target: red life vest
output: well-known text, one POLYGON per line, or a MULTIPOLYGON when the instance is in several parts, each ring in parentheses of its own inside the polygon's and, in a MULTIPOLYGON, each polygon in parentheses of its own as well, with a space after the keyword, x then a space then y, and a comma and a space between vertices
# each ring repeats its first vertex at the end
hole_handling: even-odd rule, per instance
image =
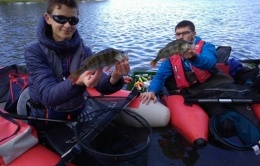
MULTIPOLYGON (((182 59, 180 55, 181 54, 175 54, 169 58, 172 66, 176 83, 177 87, 180 88, 186 88, 190 87, 190 84, 192 84, 188 82, 185 76, 185 72, 182 63, 182 59)), ((191 66, 191 68, 200 83, 206 82, 205 81, 212 75, 206 70, 202 70, 197 68, 193 66, 191 66)), ((195 46, 194 50, 196 54, 200 54, 203 46, 205 42, 202 40, 200 40, 195 46)))

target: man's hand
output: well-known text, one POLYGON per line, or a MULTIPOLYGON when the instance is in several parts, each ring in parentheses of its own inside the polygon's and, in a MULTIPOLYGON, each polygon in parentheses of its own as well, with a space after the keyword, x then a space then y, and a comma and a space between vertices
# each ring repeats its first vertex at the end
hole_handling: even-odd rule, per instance
POLYGON ((115 68, 111 75, 110 82, 112 84, 116 84, 118 81, 119 80, 125 75, 127 75, 130 71, 130 67, 127 59, 125 59, 119 62, 115 65, 115 68))
POLYGON ((93 71, 87 71, 80 75, 79 79, 76 82, 77 85, 84 85, 88 87, 93 87, 97 86, 98 83, 102 74, 102 72, 103 68, 100 68, 100 69, 93 71))
POLYGON ((196 56, 195 52, 193 48, 191 48, 185 52, 182 54, 181 53, 181 57, 187 60, 192 60, 190 61, 195 60, 197 59, 195 59, 196 57, 196 56))
POLYGON ((154 92, 143 92, 145 93, 141 93, 140 95, 142 102, 142 103, 146 103, 146 105, 148 105, 151 99, 152 101, 153 99, 154 104, 157 100, 157 98, 154 92))

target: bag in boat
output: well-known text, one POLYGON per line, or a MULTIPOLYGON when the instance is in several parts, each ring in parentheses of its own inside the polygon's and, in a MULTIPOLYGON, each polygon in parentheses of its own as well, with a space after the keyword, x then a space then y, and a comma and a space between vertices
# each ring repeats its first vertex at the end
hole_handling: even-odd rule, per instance
POLYGON ((17 104, 19 97, 24 89, 28 86, 28 78, 29 78, 27 74, 18 74, 13 73, 9 74, 10 81, 10 85, 8 94, 6 104, 4 109, 9 112, 12 113, 16 113, 17 104))
POLYGON ((260 92, 260 75, 253 81, 253 85, 252 83, 251 88, 252 88, 258 92, 259 94, 260 92))
POLYGON ((27 124, 19 120, 15 119, 6 112, 1 110, 0 111, 0 129, 1 127, 0 134, 0 165, 2 166, 7 165, 21 155, 26 151, 33 146, 38 143, 38 140, 36 132, 34 128, 27 124))
POLYGON ((254 150, 254 151, 256 155, 260 154, 260 130, 258 126, 252 122, 252 121, 242 114, 236 111, 229 110, 225 110, 221 112, 214 115, 210 118, 209 128, 211 133, 212 134, 214 139, 220 143, 225 147, 232 150, 254 150))
POLYGON ((25 66, 13 65, 11 65, 0 69, 0 77, 1 81, 0 88, 0 103, 5 103, 4 110, 8 112, 15 113, 16 113, 16 110, 18 99, 21 93, 28 85, 28 75, 25 66))
MULTIPOLYGON (((240 61, 234 58, 230 58, 230 54, 232 49, 230 46, 218 46, 216 50, 217 54, 217 66, 220 70, 221 69, 226 73, 233 77, 236 83, 241 84, 254 81, 254 80, 257 76, 259 72, 259 68, 257 66, 253 67, 249 67, 246 65, 245 65, 240 61)), ((252 64, 256 65, 260 63, 259 62, 252 60, 252 64)), ((248 65, 251 66, 253 65, 248 65)))
POLYGON ((255 66, 256 67, 249 67, 245 65, 245 66, 238 60, 232 58, 228 60, 229 72, 229 73, 234 79, 236 83, 240 84, 249 83, 247 84, 252 84, 257 77, 259 73, 259 68, 255 66))

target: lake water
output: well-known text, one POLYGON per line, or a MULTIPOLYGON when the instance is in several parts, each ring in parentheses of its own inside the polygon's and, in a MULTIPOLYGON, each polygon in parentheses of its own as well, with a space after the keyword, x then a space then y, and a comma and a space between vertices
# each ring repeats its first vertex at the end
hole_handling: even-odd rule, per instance
MULTIPOLYGON (((222 45, 228 45, 233 47, 231 56, 241 59, 255 59, 260 57, 260 20, 258 16, 260 9, 260 1, 252 0, 232 0, 228 1, 214 0, 110 0, 104 1, 81 2, 79 5, 80 9, 80 21, 78 28, 81 35, 86 44, 91 47, 93 51, 97 52, 108 47, 114 47, 128 52, 132 71, 137 70, 151 70, 149 63, 156 55, 157 51, 170 41, 174 39, 174 27, 180 21, 186 19, 193 21, 195 23, 197 35, 201 37, 206 41, 211 42, 217 46, 222 45)), ((13 4, 0 4, 0 53, 1 59, 0 66, 12 64, 24 64, 23 53, 24 47, 36 41, 36 31, 38 19, 46 10, 46 3, 17 3, 13 4)))

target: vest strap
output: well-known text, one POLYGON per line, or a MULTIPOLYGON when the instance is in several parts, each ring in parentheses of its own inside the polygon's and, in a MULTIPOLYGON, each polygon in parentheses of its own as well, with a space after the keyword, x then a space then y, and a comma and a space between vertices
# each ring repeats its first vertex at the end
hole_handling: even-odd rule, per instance
MULTIPOLYGON (((185 72, 183 68, 182 59, 180 55, 181 54, 175 54, 169 58, 172 65, 172 67, 174 74, 175 81, 178 88, 186 88, 190 87, 192 83, 189 83, 186 78, 185 76, 185 72)), ((202 83, 209 79, 211 75, 209 71, 199 69, 193 66, 192 65, 192 70, 200 83, 202 83)), ((200 54, 202 50, 203 44, 204 46, 205 41, 201 40, 195 45, 195 46, 194 50, 196 54, 200 54)))

